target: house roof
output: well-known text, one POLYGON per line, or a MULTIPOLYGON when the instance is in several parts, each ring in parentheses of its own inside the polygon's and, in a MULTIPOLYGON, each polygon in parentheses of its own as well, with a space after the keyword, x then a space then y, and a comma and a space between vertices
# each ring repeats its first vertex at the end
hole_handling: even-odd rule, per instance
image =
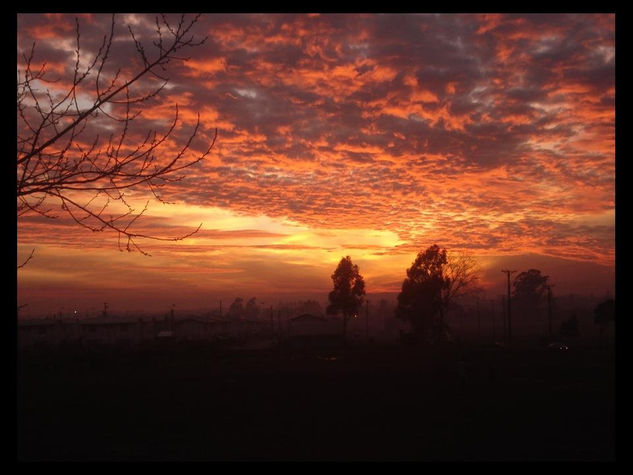
POLYGON ((327 320, 323 317, 305 313, 297 316, 290 319, 292 322, 303 321, 315 321, 324 322, 327 320))
POLYGON ((197 323, 202 324, 207 323, 203 320, 191 317, 184 317, 186 318, 179 319, 175 319, 174 321, 174 325, 178 325, 188 323, 197 323))

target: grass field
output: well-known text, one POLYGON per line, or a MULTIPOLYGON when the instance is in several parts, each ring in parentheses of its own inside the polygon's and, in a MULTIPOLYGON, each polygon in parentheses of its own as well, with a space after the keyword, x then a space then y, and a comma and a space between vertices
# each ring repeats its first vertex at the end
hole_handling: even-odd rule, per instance
POLYGON ((215 461, 252 460, 419 461, 612 461, 615 457, 615 364, 613 347, 590 346, 552 352, 536 345, 510 348, 373 346, 333 350, 288 351, 274 350, 232 351, 191 345, 159 348, 83 350, 73 349, 23 352, 18 356, 17 414, 18 460, 215 461))

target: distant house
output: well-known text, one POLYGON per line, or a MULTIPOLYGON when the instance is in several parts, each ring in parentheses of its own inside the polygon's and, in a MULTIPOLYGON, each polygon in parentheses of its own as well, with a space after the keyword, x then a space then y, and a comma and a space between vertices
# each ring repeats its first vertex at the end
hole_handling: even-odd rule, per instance
MULTIPOLYGON (((302 335, 322 334, 339 333, 342 331, 342 327, 337 329, 333 324, 334 319, 327 319, 327 318, 306 313, 292 318, 289 320, 288 331, 289 335, 297 336, 302 335)), ((340 320, 337 321, 341 324, 340 320)))
POLYGON ((102 344, 127 344, 136 343, 140 341, 154 338, 156 333, 156 322, 145 322, 141 319, 135 320, 125 320, 113 318, 99 318, 86 320, 44 320, 24 321, 18 322, 18 347, 28 347, 40 344, 57 345, 68 343, 79 343, 87 345, 102 344))
POLYGON ((313 347, 336 346, 342 343, 343 334, 342 320, 338 318, 328 318, 307 314, 302 314, 289 320, 285 339, 289 346, 296 347, 313 347))
POLYGON ((150 333, 145 327, 142 320, 122 320, 111 318, 101 318, 99 319, 82 321, 77 324, 79 330, 79 338, 83 344, 131 344, 139 341, 145 338, 149 338, 150 333))
POLYGON ((185 318, 173 321, 173 333, 176 339, 181 340, 187 340, 191 341, 198 340, 202 340, 207 338, 208 328, 209 324, 205 321, 193 318, 185 318))
POLYGON ((169 330, 160 330, 156 336, 157 339, 162 340, 172 340, 173 338, 173 331, 169 330))
POLYGON ((100 317, 95 319, 47 320, 18 321, 18 347, 30 347, 40 344, 55 346, 66 343, 79 343, 83 345, 122 345, 160 340, 197 341, 213 341, 246 340, 255 338, 270 337, 272 330, 270 322, 240 319, 230 320, 188 317, 180 319, 165 318, 148 320, 111 317, 100 317))

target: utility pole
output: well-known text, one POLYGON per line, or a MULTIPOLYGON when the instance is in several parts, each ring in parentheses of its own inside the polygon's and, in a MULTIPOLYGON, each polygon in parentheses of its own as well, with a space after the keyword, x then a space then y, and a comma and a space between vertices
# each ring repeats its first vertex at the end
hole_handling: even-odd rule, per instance
POLYGON ((480 315, 479 300, 479 296, 477 296, 476 299, 476 313, 478 326, 477 327, 477 337, 479 340, 480 336, 480 315))
POLYGON ((496 338, 495 315, 495 301, 496 300, 492 299, 490 300, 491 308, 492 329, 492 340, 494 344, 494 342, 496 338))
POLYGON ((505 299, 506 299, 505 295, 501 295, 501 314, 502 326, 503 330, 502 337, 503 339, 507 339, 507 307, 505 299))
POLYGON ((369 342, 369 300, 366 300, 366 341, 369 342))
POLYGON ((550 339, 552 335, 552 322, 551 301, 551 287, 549 284, 547 287, 547 293, 548 313, 548 332, 550 339))
POLYGON ((512 337, 511 326, 511 293, 510 278, 511 274, 512 274, 518 271, 514 270, 510 270, 504 269, 500 271, 507 274, 507 308, 508 330, 508 342, 511 342, 512 337))

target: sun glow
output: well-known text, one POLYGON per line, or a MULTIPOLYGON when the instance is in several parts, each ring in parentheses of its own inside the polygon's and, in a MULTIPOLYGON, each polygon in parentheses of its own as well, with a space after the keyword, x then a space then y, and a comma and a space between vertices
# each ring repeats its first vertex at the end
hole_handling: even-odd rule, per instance
MULTIPOLYGON (((169 84, 148 102, 128 128, 131 139, 119 152, 128 154, 152 129, 162 134, 170 125, 178 105, 179 122, 155 159, 163 164, 178 154, 199 118, 200 123, 189 152, 202 153, 217 133, 217 142, 203 162, 179 171, 178 179, 156 190, 166 204, 157 201, 147 188, 136 187, 123 197, 134 211, 120 222, 142 213, 132 226, 135 234, 167 238, 134 240, 150 257, 126 250, 126 241, 113 232, 89 232, 70 218, 54 198, 45 202, 56 219, 28 213, 18 221, 18 259, 35 256, 18 274, 20 299, 58 292, 69 296, 122 287, 176 295, 196 289, 194 295, 247 289, 251 294, 289 289, 327 294, 334 265, 347 254, 359 265, 371 290, 396 291, 417 252, 435 244, 491 262, 489 285, 501 285, 495 267, 516 257, 521 265, 566 268, 559 260, 594 266, 595 281, 588 285, 579 271, 564 274, 581 286, 612 289, 615 254, 615 27, 613 15, 508 16, 504 15, 262 15, 202 15, 192 34, 210 37, 206 43, 187 51, 188 61, 172 61, 163 73, 169 84)), ((76 42, 74 15, 18 15, 18 45, 37 44, 33 67, 47 63, 52 83, 36 79, 32 84, 56 97, 72 83, 76 42)), ((124 109, 107 103, 67 153, 89 150, 98 134, 104 160, 110 133, 115 141, 123 125, 106 117, 124 109)), ((98 53, 98 41, 109 27, 110 15, 81 16, 81 66, 98 53)), ((113 43, 104 79, 138 65, 133 40, 122 33, 113 43)), ((101 210, 106 220, 129 211, 124 202, 70 191, 68 196, 101 210)), ((155 26, 153 15, 117 15, 121 33, 129 26, 150 46, 155 26)), ((80 108, 90 104, 89 87, 76 96, 80 108)), ((35 105, 27 96, 24 107, 35 105)))

